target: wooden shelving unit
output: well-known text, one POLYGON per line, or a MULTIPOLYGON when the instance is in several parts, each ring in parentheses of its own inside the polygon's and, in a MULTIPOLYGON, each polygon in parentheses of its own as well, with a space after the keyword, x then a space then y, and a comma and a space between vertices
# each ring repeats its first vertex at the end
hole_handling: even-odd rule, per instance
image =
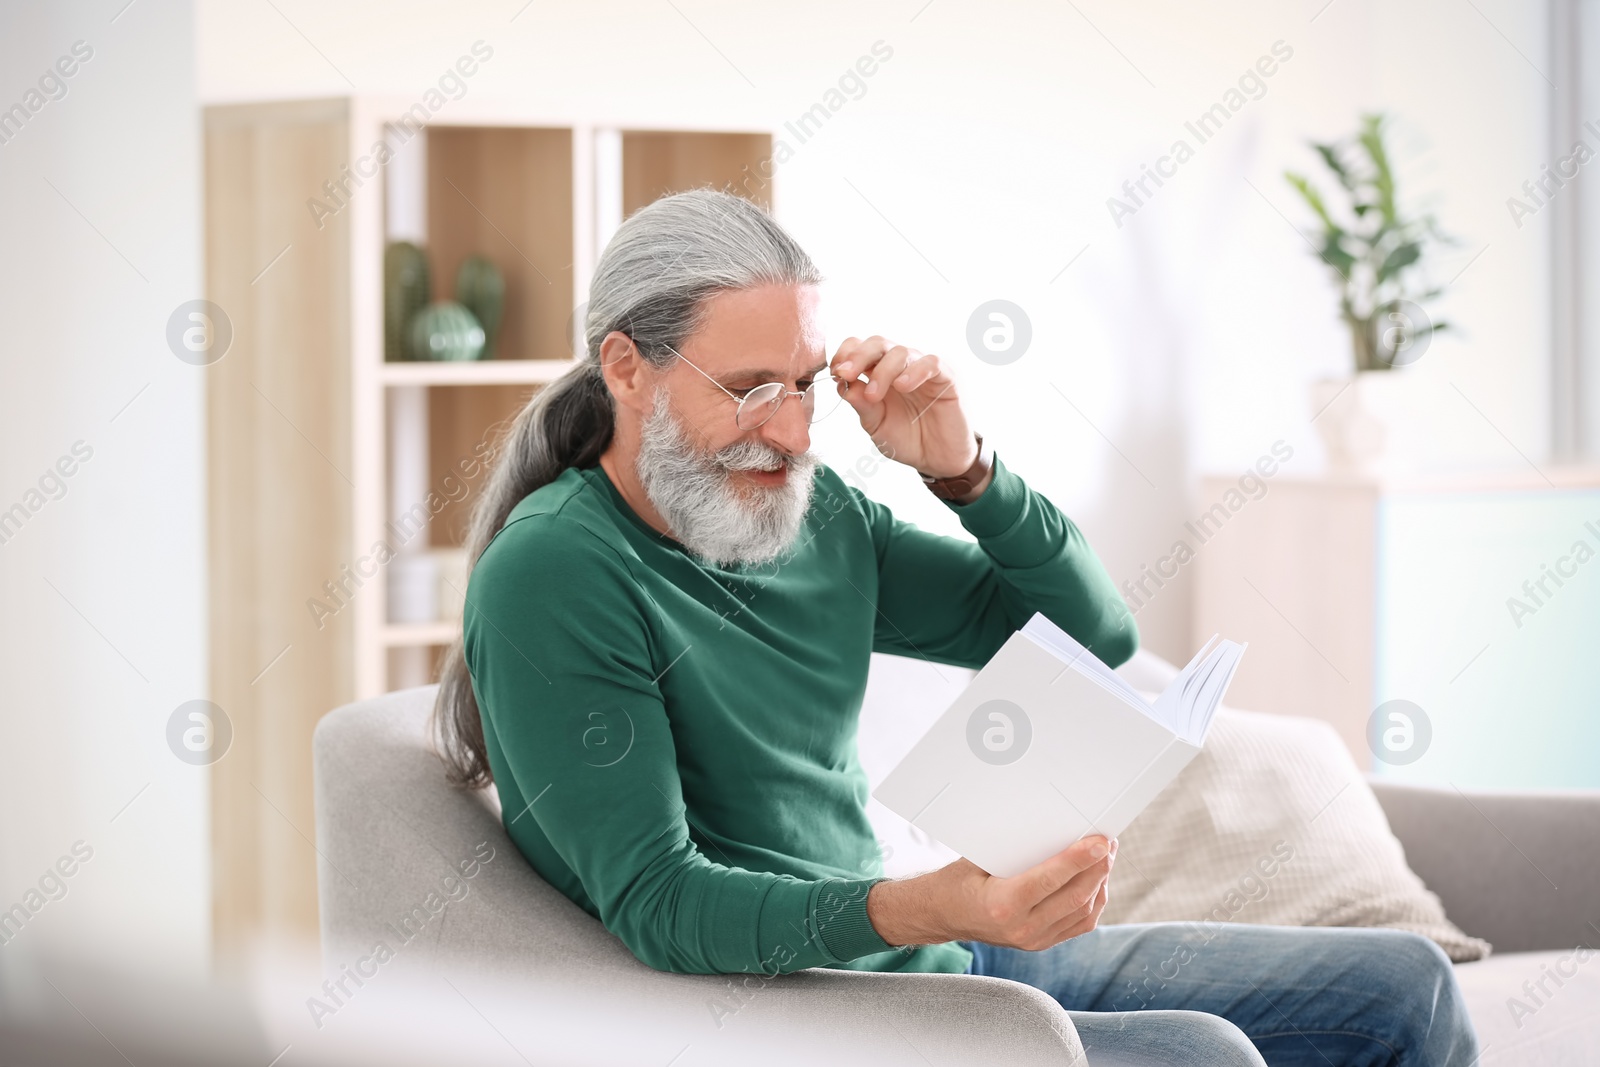
MULTIPOLYGON (((310 741, 317 719, 333 707, 394 688, 397 674, 424 671, 459 631, 456 619, 404 624, 389 622, 385 571, 371 562, 374 545, 397 539, 390 521, 414 501, 394 499, 399 461, 409 463, 424 492, 435 491, 541 387, 573 365, 575 320, 598 253, 624 215, 666 193, 701 185, 730 188, 770 206, 770 181, 751 178, 771 154, 772 136, 746 130, 676 130, 577 123, 557 110, 468 97, 451 101, 419 132, 396 133, 415 100, 357 96, 334 99, 210 107, 205 110, 207 298, 223 308, 234 328, 233 346, 208 374, 212 695, 235 727, 232 750, 213 769, 214 929, 219 959, 239 959, 252 939, 265 933, 314 937, 317 930, 310 741), (385 363, 383 356, 383 255, 395 206, 391 179, 408 150, 426 176, 416 207, 425 222, 434 299, 453 296, 453 276, 466 255, 487 254, 507 278, 506 309, 493 360, 471 363, 385 363), (394 162, 375 166, 373 147, 386 139, 397 148, 394 162)), ((468 507, 484 477, 480 470, 463 498, 450 500, 403 548, 459 546, 468 507)))

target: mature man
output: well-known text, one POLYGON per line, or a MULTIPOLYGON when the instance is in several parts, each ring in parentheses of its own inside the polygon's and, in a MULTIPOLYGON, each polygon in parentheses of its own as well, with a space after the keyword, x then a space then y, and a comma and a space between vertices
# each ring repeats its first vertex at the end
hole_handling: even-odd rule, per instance
POLYGON ((782 972, 811 967, 980 973, 1024 981, 1049 992, 1069 1010, 1091 1055, 1145 1062, 1468 1065, 1477 1049, 1448 961, 1432 942, 1398 931, 1231 926, 1200 950, 1181 953, 1182 927, 1158 924, 1097 929, 1117 843, 1091 836, 1016 878, 994 878, 965 860, 907 880, 883 880, 854 739, 872 650, 981 666, 1034 611, 1041 611, 1114 667, 1135 652, 1138 634, 1109 577, 1075 525, 998 459, 970 426, 951 375, 938 358, 874 337, 844 341, 829 361, 817 317, 819 273, 797 244, 760 209, 731 195, 699 191, 664 198, 627 219, 601 257, 590 291, 584 362, 534 398, 515 423, 475 515, 464 642, 447 665, 437 715, 454 778, 465 786, 497 782, 508 832, 534 868, 655 968, 689 973, 782 972), (809 454, 809 424, 842 401, 884 454, 919 471, 976 542, 931 535, 897 519, 809 454))

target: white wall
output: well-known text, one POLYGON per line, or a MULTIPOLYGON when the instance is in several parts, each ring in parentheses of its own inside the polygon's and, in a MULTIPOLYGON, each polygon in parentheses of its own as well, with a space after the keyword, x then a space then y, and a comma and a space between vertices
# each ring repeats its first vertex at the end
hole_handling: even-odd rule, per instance
POLYGON ((15 976, 49 955, 82 955, 105 965, 203 974, 209 954, 209 830, 205 771, 176 760, 164 740, 167 717, 181 702, 205 696, 202 371, 178 362, 164 341, 168 316, 179 303, 201 295, 199 140, 194 88, 192 12, 181 0, 144 0, 119 13, 118 2, 7 4, 0 12, 0 105, 9 108, 78 40, 93 54, 66 81, 66 96, 45 103, 0 150, 0 319, 6 334, 0 357, 0 506, 41 504, 0 548, 0 908, 10 909, 80 840, 93 856, 65 880, 66 896, 46 903, 0 952, 0 971, 15 976), (59 500, 27 494, 79 442, 92 455, 66 478, 59 500))
MULTIPOLYGON (((1517 231, 1503 203, 1545 161, 1546 85, 1519 52, 1543 62, 1544 5, 1482 0, 1482 16, 1452 0, 1395 5, 1368 0, 1227 3, 978 3, 971 0, 765 4, 633 0, 556 6, 507 1, 434 5, 279 3, 278 8, 200 0, 200 95, 204 102, 364 91, 414 92, 475 38, 497 49, 470 91, 570 104, 574 115, 619 122, 747 124, 784 131, 881 39, 894 54, 838 112, 779 171, 779 211, 831 277, 830 340, 877 331, 954 360, 964 395, 1002 454, 1081 522, 1119 580, 1162 555, 1198 502, 1189 499, 1197 470, 1242 470, 1282 437, 1297 450, 1290 471, 1320 465, 1306 394, 1310 378, 1342 372, 1348 348, 1327 276, 1288 221, 1310 229, 1280 172, 1313 164, 1304 140, 1347 134, 1364 108, 1395 111, 1404 194, 1432 205, 1464 243, 1438 265, 1445 281, 1488 245, 1439 308, 1463 330, 1439 340, 1412 377, 1410 449, 1424 462, 1520 462, 1500 432, 1537 461, 1546 452, 1548 315, 1545 216, 1517 231), (1106 204, 1279 39, 1294 52, 1250 103, 1134 216, 1115 226, 1106 204), (998 297, 1019 303, 1033 320, 1034 346, 1006 368, 982 364, 965 347, 965 321, 979 302, 998 297)), ((1186 655, 1188 592, 1181 578, 1139 614, 1147 643, 1171 656, 1186 655)), ((953 531, 952 519, 901 469, 875 477, 871 491, 917 522, 953 531)), ((863 436, 841 425, 818 434, 828 459, 848 464, 866 448, 863 436)))

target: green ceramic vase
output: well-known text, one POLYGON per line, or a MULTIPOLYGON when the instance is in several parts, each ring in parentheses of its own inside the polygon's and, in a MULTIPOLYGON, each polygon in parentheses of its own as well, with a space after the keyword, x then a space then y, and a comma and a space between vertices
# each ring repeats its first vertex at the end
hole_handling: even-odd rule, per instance
POLYGON ((398 361, 414 358, 408 351, 408 327, 413 317, 427 305, 430 291, 429 267, 425 250, 410 242, 391 242, 385 250, 384 269, 385 360, 398 361))
POLYGON ((465 307, 456 301, 439 301, 428 306, 412 319, 409 330, 409 346, 413 359, 443 361, 468 361, 480 359, 484 352, 485 332, 474 315, 465 307))
POLYGON ((463 261, 458 271, 456 281, 456 300, 474 314, 484 331, 485 339, 482 359, 494 358, 494 345, 503 318, 505 290, 504 277, 490 260, 480 255, 474 255, 463 261))

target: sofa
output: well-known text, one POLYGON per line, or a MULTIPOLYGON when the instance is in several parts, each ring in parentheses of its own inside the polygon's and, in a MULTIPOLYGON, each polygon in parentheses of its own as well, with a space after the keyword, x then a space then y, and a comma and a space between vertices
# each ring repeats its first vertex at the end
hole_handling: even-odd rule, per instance
MULTIPOLYGON (((1014 1067, 1084 1062, 1085 1054, 1067 1014, 1047 995, 1018 983, 976 976, 867 974, 819 969, 775 977, 671 975, 641 965, 618 939, 538 877, 505 835, 494 790, 463 793, 449 787, 426 730, 435 688, 426 686, 351 704, 323 717, 314 740, 321 949, 327 975, 349 974, 381 944, 390 947, 413 983, 439 982, 440 996, 498 989, 492 1010, 474 993, 474 1012, 526 1061, 687 1064, 762 1062, 894 1063, 1003 1062, 1014 1067)), ((1440 896, 1452 921, 1497 947, 1492 957, 1456 967, 1484 1048, 1482 1063, 1550 1067, 1600 1063, 1600 953, 1575 949, 1600 943, 1600 793, 1475 794, 1372 782, 1413 869, 1440 896)), ((862 719, 863 762, 874 779, 882 774, 881 739, 915 737, 952 699, 965 675, 952 669, 875 654, 862 719)), ((1136 688, 1160 688, 1172 666, 1143 650, 1120 671, 1136 688)), ((885 838, 905 830, 882 824, 885 838)))

